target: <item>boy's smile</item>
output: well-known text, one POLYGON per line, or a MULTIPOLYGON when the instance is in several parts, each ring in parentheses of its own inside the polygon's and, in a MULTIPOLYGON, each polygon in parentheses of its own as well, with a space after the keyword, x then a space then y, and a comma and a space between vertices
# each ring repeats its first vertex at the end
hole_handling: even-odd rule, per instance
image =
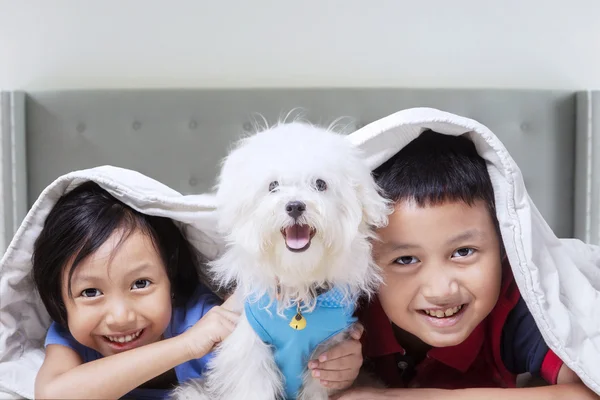
POLYGON ((379 293, 380 302, 390 321, 399 328, 414 335, 430 346, 439 347, 453 346, 463 342, 494 307, 498 299, 501 282, 501 265, 500 242, 487 206, 483 201, 477 201, 470 206, 463 202, 447 202, 439 205, 420 207, 413 202, 404 201, 397 204, 394 212, 390 217, 388 226, 378 231, 381 242, 375 241, 374 252, 378 265, 383 268, 385 284, 381 286, 379 293))
POLYGON ((446 308, 433 308, 421 310, 420 311, 427 322, 435 327, 442 328, 448 328, 453 326, 460 322, 468 305, 462 304, 457 306, 446 308))

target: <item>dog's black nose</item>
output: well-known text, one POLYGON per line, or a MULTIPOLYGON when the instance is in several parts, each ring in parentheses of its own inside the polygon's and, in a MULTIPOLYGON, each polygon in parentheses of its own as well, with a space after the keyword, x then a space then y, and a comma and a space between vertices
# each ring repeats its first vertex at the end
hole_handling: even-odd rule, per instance
POLYGON ((304 211, 306 210, 306 206, 305 203, 298 201, 291 201, 286 204, 286 211, 288 215, 295 219, 296 219, 301 216, 304 211))

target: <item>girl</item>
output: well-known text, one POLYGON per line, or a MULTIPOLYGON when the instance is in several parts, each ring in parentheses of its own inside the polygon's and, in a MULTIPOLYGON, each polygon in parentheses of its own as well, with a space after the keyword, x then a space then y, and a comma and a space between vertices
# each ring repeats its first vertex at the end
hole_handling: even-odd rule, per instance
MULTIPOLYGON (((119 398, 127 394, 135 398, 164 398, 177 383, 201 376, 214 346, 231 334, 239 315, 227 309, 227 302, 221 305, 221 300, 200 282, 197 271, 197 255, 172 220, 140 213, 119 201, 94 182, 86 182, 60 198, 47 217, 34 246, 33 263, 33 276, 38 292, 53 321, 45 340, 46 356, 35 382, 35 398, 119 398)), ((344 386, 352 382, 360 366, 354 343, 345 343, 329 353, 330 358, 339 358, 335 364, 320 365, 322 379, 335 378, 344 386)))
POLYGON ((194 254, 179 230, 170 219, 141 214, 118 201, 94 182, 86 182, 62 197, 51 211, 34 246, 33 265, 34 282, 53 321, 46 338, 46 357, 36 379, 36 398, 118 398, 130 392, 134 398, 161 398, 179 381, 200 376, 213 346, 227 336, 234 327, 237 315, 220 305, 220 299, 199 282, 194 254))

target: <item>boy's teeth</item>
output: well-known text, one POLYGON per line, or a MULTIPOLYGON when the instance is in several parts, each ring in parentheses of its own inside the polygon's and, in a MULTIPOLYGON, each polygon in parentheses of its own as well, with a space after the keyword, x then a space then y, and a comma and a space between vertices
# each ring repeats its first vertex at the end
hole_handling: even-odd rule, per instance
POLYGON ((451 308, 444 310, 424 310, 426 314, 437 318, 449 317, 457 313, 462 307, 462 305, 451 308))

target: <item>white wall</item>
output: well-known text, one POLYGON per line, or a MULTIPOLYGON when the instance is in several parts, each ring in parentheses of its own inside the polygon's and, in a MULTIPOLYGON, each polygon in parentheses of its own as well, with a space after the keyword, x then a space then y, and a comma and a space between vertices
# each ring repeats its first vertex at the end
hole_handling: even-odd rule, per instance
POLYGON ((471 0, 311 0, 297 1, 275 0, 175 0, 0 0, 0 89, 39 89, 107 87, 227 87, 380 86, 542 88, 600 88, 600 0, 509 0, 493 1, 471 0))

